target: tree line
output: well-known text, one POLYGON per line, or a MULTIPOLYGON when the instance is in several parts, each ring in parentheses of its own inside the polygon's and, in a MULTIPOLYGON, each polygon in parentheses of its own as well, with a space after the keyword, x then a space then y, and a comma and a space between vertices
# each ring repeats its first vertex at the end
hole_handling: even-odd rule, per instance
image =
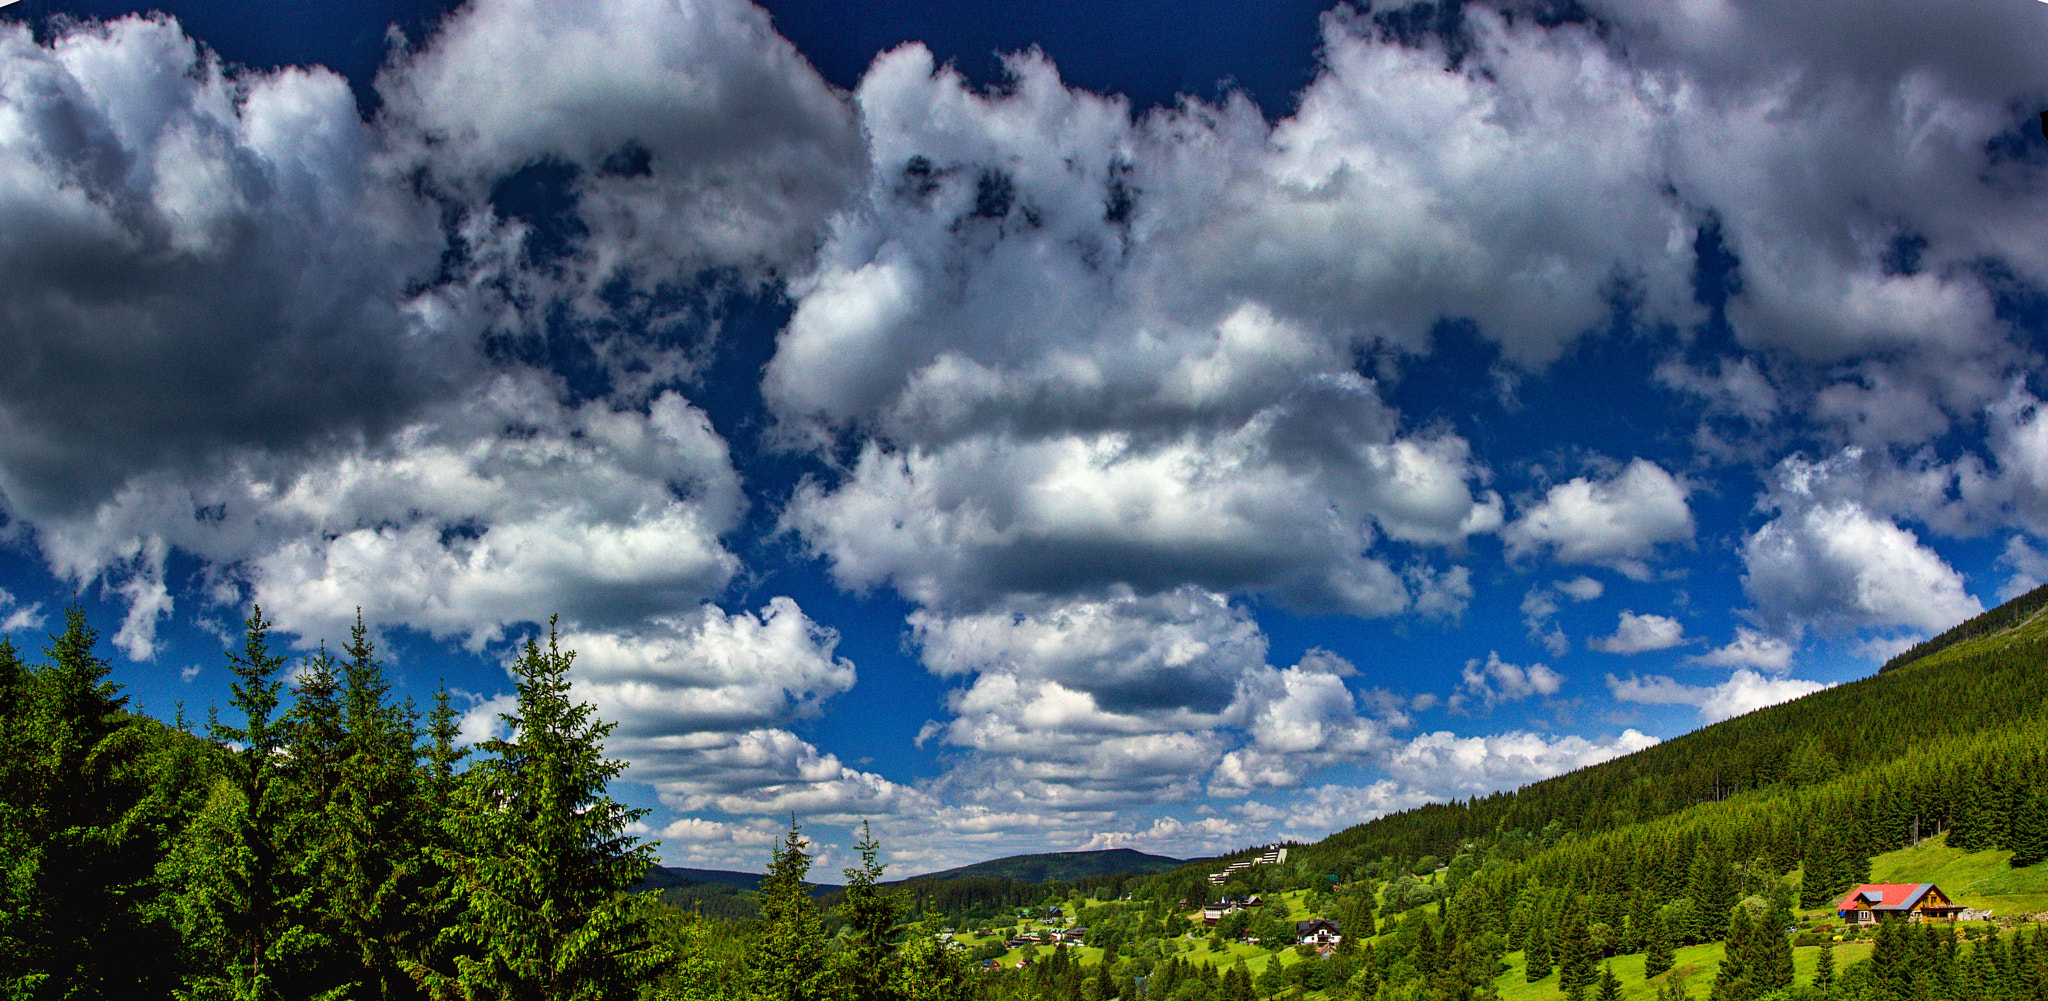
POLYGON ((570 651, 528 640, 515 664, 517 706, 503 718, 511 734, 465 749, 445 688, 424 718, 409 701, 397 701, 360 618, 339 657, 322 650, 301 665, 287 706, 286 657, 274 649, 260 607, 247 618, 242 645, 229 655, 233 694, 224 717, 211 712, 199 734, 131 711, 97 649, 98 634, 74 606, 38 664, 28 665, 10 641, 0 639, 0 921, 0 991, 13 998, 432 999, 628 997, 676 959, 649 931, 647 903, 626 894, 653 858, 626 830, 639 815, 604 794, 622 766, 601 753, 610 726, 569 696, 570 651))

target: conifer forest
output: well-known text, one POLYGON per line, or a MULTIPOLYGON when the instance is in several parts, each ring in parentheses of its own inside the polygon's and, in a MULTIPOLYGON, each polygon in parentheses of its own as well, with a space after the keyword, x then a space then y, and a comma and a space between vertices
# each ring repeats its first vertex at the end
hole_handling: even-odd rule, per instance
POLYGON ((624 766, 603 752, 609 727, 571 688, 573 656, 553 634, 526 642, 515 666, 519 692, 502 737, 465 746, 446 690, 426 709, 395 700, 372 640, 360 623, 339 651, 293 656, 275 647, 259 608, 230 656, 232 703, 165 721, 130 711, 81 610, 39 651, 0 645, 0 989, 13 998, 345 999, 688 999, 696 1001, 1377 999, 2048 1001, 2048 670, 2048 630, 2035 620, 2040 593, 1915 649, 1866 679, 1727 721, 1641 752, 1506 793, 1396 813, 1290 849, 1284 861, 1213 872, 1264 847, 1155 874, 1113 874, 1045 884, 990 877, 890 881, 872 834, 839 880, 814 872, 801 816, 766 860, 758 887, 712 897, 648 886, 658 847, 632 834, 638 814, 606 793, 624 766), (1972 908, 1961 921, 1844 922, 1834 902, 1860 883, 1945 881, 1972 908), (1298 922, 1335 921, 1335 943, 1297 943, 1298 922))

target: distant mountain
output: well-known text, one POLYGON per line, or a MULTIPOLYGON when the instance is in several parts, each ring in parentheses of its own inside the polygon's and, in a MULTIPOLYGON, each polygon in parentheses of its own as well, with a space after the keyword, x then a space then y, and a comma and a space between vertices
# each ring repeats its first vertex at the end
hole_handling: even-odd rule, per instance
MULTIPOLYGON (((758 892, 765 873, 656 866, 650 867, 637 890, 664 890, 711 884, 758 892)), ((839 887, 808 882, 804 885, 811 888, 814 895, 836 889, 839 887)))
POLYGON ((1150 874, 1169 871, 1185 864, 1188 860, 1148 854, 1129 849, 1045 853, 1013 856, 923 875, 896 882, 933 881, 967 878, 997 878, 1029 883, 1065 882, 1090 877, 1127 873, 1150 874))

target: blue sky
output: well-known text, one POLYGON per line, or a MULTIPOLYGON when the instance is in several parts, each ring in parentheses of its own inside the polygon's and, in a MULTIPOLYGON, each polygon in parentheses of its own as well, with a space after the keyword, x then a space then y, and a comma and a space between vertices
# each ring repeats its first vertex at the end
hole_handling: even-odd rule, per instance
POLYGON ((153 19, 122 5, 23 0, 0 14, 0 626, 37 650, 74 594, 102 625, 117 680, 151 713, 225 702, 224 646, 255 602, 300 651, 343 640, 359 607, 406 694, 455 689, 477 737, 511 699, 504 662, 552 614, 578 654, 577 690, 620 724, 611 745, 668 863, 753 870, 793 811, 838 867, 860 821, 872 821, 899 876, 1019 852, 1126 846, 1181 857, 1327 833, 1398 808, 1517 786, 1867 673, 1895 650, 2048 578, 2048 388, 2040 374, 2048 313, 2046 7, 2024 0, 1796 8, 1731 0, 1430 5, 1211 4, 589 3, 165 4, 153 19))

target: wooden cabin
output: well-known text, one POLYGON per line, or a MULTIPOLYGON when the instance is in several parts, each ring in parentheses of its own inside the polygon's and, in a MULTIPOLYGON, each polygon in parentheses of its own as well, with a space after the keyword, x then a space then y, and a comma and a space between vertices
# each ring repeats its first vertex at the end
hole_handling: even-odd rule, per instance
POLYGON ((1955 921, 1963 909, 1933 883, 1915 884, 1866 884, 1856 887, 1837 902, 1836 910, 1839 917, 1849 924, 1870 924, 1891 920, 1924 921, 1955 921))

